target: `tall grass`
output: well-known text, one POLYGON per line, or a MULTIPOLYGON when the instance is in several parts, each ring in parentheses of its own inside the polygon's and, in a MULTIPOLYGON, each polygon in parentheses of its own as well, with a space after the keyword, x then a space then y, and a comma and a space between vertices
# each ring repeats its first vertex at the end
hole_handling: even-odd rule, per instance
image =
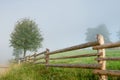
MULTIPOLYGON (((65 68, 55 68, 57 67, 53 68, 49 67, 50 68, 46 68, 46 66, 38 64, 34 65, 35 64, 22 64, 20 65, 19 65, 12 67, 8 73, 7 74, 0 77, 0 80, 98 80, 98 75, 95 75, 91 72, 93 72, 93 70, 85 69, 65 68)), ((85 58, 71 59, 67 59, 61 60, 51 61, 51 63, 96 63, 98 62, 93 59, 96 57, 85 58)), ((86 50, 81 51, 77 50, 77 51, 68 52, 66 53, 62 53, 57 55, 57 54, 50 57, 57 57, 65 55, 65 56, 70 55, 74 55, 87 53, 96 52, 94 51, 86 50)), ((107 61, 107 69, 112 70, 112 69, 115 70, 120 70, 120 62, 118 61, 107 61)), ((120 50, 107 50, 106 52, 106 56, 109 57, 116 57, 120 56, 120 50)), ((109 76, 108 79, 111 80, 120 80, 120 77, 113 77, 109 76)))
POLYGON ((17 67, 12 68, 5 76, 0 77, 0 80, 94 80, 92 79, 97 80, 98 78, 98 77, 92 74, 92 70, 88 70, 84 69, 83 70, 81 69, 77 69, 61 68, 46 68, 45 66, 41 65, 25 64, 21 64, 23 65, 20 65, 17 67))

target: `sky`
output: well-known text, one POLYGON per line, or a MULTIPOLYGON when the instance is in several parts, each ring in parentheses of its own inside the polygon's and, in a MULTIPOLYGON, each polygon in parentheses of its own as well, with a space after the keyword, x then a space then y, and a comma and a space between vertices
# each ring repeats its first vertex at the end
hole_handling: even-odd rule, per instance
POLYGON ((10 41, 9 43, 11 33, 14 29, 15 26, 14 26, 16 22, 22 18, 29 18, 35 21, 42 32, 42 34, 44 38, 43 46, 42 49, 39 49, 38 52, 40 52, 46 48, 48 48, 52 51, 53 50, 59 49, 75 45, 76 45, 87 42, 85 40, 86 37, 85 34, 87 28, 91 28, 96 27, 101 24, 105 24, 109 30, 109 31, 111 34, 110 39, 115 42, 116 41, 118 40, 116 32, 119 30, 120 30, 120 0, 0 0, 0 28, 1 26, 0 33, 0 59, 0 64, 5 63, 10 59, 12 58, 12 52, 13 54, 12 47, 10 47, 10 41))

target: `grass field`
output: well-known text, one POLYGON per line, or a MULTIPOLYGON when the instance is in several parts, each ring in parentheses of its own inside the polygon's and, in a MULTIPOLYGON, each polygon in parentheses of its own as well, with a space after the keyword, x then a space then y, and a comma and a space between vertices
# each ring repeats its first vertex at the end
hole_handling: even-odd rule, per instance
MULTIPOLYGON (((43 65, 24 64, 20 65, 16 65, 16 66, 14 65, 6 75, 0 77, 0 80, 98 80, 98 76, 93 74, 93 70, 84 69, 66 68, 48 68, 48 69, 43 65)), ((88 58, 84 58, 68 59, 52 61, 51 59, 51 63, 96 63, 98 62, 93 59, 96 57, 88 57, 90 58, 86 57, 88 58)), ((75 51, 67 52, 53 55, 50 57, 52 57, 69 56, 88 53, 96 53, 96 51, 88 50, 77 50, 75 51)), ((116 70, 120 70, 120 62, 118 61, 107 61, 107 69, 112 70, 110 69, 116 70)), ((120 57, 120 50, 106 50, 106 56, 109 57, 120 57)), ((109 76, 108 80, 120 80, 120 77, 113 77, 109 76)))

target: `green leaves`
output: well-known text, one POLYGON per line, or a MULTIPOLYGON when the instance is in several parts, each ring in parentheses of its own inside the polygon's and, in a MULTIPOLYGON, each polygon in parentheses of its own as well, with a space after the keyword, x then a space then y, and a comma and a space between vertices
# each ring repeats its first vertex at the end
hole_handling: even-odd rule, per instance
POLYGON ((18 23, 16 23, 14 31, 11 33, 11 38, 10 42, 12 47, 15 48, 20 49, 26 52, 26 51, 30 50, 28 51, 34 51, 41 47, 42 46, 41 42, 43 41, 43 38, 37 25, 33 20, 28 19, 24 18, 26 19, 23 19, 19 21, 16 22, 18 23))

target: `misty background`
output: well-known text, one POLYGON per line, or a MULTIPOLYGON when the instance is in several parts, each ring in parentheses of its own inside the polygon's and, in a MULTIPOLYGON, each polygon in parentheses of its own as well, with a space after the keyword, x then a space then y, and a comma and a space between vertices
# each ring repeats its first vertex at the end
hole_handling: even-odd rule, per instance
POLYGON ((118 41, 117 34, 118 30, 120 30, 120 0, 0 0, 0 28, 1 26, 0 33, 0 64, 4 64, 5 63, 10 59, 12 58, 12 52, 13 54, 12 48, 11 48, 9 43, 10 37, 10 35, 14 28, 15 23, 20 19, 23 18, 29 18, 35 21, 42 32, 43 38, 44 36, 43 48, 38 50, 38 53, 46 49, 44 48, 49 48, 50 50, 54 50, 71 46, 80 44, 85 42, 86 35, 85 35, 87 27, 88 28, 93 28, 98 26, 101 24, 105 24, 111 34, 110 38, 112 42, 118 41))

